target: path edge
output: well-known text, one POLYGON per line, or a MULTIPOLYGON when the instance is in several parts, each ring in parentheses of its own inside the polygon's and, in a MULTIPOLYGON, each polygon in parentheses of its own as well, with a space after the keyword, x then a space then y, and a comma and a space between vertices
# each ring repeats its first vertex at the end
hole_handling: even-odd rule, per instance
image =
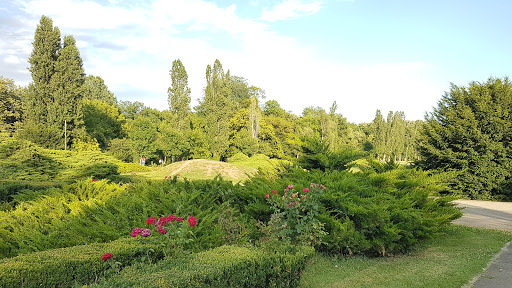
POLYGON ((501 249, 498 253, 494 255, 485 268, 471 280, 460 288, 471 288, 476 282, 481 277, 485 274, 490 267, 492 265, 496 263, 496 262, 500 257, 508 248, 508 246, 512 244, 512 242, 507 242, 501 249))

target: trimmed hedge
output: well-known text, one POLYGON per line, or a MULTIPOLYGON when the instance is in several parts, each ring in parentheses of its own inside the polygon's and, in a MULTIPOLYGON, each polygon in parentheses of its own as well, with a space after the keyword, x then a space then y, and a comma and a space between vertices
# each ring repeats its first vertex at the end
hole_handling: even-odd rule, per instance
POLYGON ((313 247, 294 247, 293 252, 272 252, 266 251, 261 248, 229 246, 222 246, 211 250, 194 254, 182 258, 166 259, 153 265, 139 265, 128 267, 116 275, 89 287, 297 287, 300 282, 300 276, 309 258, 313 255, 314 251, 313 247))
POLYGON ((106 263, 102 261, 102 255, 106 253, 110 253, 114 255, 113 261, 119 262, 121 267, 126 266, 138 261, 156 261, 163 258, 163 253, 151 245, 143 244, 132 238, 125 238, 107 243, 77 246, 50 250, 22 255, 12 258, 0 260, 0 287, 6 288, 15 287, 69 287, 79 283, 90 283, 102 278, 105 270, 109 267, 106 263))

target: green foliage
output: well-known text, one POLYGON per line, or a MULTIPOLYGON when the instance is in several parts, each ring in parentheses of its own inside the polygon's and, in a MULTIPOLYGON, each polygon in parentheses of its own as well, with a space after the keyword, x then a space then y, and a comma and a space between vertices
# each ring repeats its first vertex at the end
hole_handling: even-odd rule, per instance
POLYGON ((491 78, 485 83, 472 82, 468 87, 460 87, 452 85, 451 90, 442 98, 434 112, 429 114, 421 134, 420 151, 423 159, 418 162, 419 166, 426 169, 435 169, 448 172, 457 172, 449 188, 452 193, 476 199, 499 199, 512 197, 511 191, 506 184, 512 180, 512 148, 510 140, 512 136, 512 85, 508 78, 500 79, 491 78))
POLYGON ((386 120, 384 119, 380 110, 377 110, 374 120, 365 129, 368 136, 365 145, 366 150, 371 150, 376 158, 386 162, 391 160, 396 161, 409 161, 417 159, 418 155, 417 147, 416 143, 422 123, 422 121, 405 121, 405 114, 401 111, 394 112, 390 111, 386 120))
POLYGON ((225 156, 228 148, 229 126, 229 120, 232 114, 231 90, 229 85, 230 77, 229 71, 225 73, 219 60, 215 60, 213 68, 209 65, 207 66, 206 73, 207 84, 205 89, 204 98, 197 109, 202 112, 206 118, 206 132, 209 145, 209 149, 215 158, 225 156))
POLYGON ((300 276, 308 260, 313 255, 313 249, 302 247, 298 248, 292 253, 267 253, 260 248, 256 248, 229 246, 223 246, 212 250, 194 254, 187 257, 172 259, 166 259, 154 265, 134 266, 124 269, 120 274, 90 287, 297 287, 300 282, 300 276))
POLYGON ((163 258, 163 254, 155 247, 149 244, 141 244, 134 239, 123 238, 112 242, 86 245, 50 250, 23 255, 8 259, 0 260, 0 282, 3 288, 16 287, 71 287, 79 283, 89 283, 97 281, 110 274, 108 263, 103 263, 102 259, 102 255, 106 253, 112 253, 114 258, 106 261, 109 262, 116 261, 120 267, 125 267, 138 262, 155 262, 163 258))
MULTIPOLYGON (((144 156, 148 159, 156 156, 156 148, 157 132, 158 122, 154 121, 148 117, 139 117, 129 123, 127 131, 128 137, 133 147, 138 158, 144 156)), ((145 161, 148 163, 150 161, 145 161)))
POLYGON ((229 162, 241 162, 246 161, 250 159, 249 156, 248 156, 241 152, 239 152, 237 153, 228 159, 229 162))
POLYGON ((82 170, 80 174, 81 177, 90 177, 100 179, 111 178, 116 175, 119 175, 118 168, 119 167, 115 164, 109 163, 98 163, 85 167, 80 170, 82 170))
POLYGON ((26 89, 21 88, 16 86, 13 80, 0 76, 0 132, 7 132, 11 133, 15 131, 16 126, 21 122, 23 114, 22 103, 22 99, 26 93, 26 89))
MULTIPOLYGON (((135 152, 130 140, 125 138, 120 139, 116 138, 117 139, 112 139, 109 144, 108 150, 108 154, 109 154, 120 160, 128 163, 133 161, 135 152)), ((125 172, 120 172, 123 173, 125 172)))
POLYGON ((147 166, 140 165, 139 163, 119 163, 118 166, 118 172, 121 173, 125 173, 144 172, 151 171, 151 168, 147 166))
POLYGON ((123 126, 125 123, 124 115, 120 114, 115 106, 107 104, 108 103, 98 100, 83 100, 83 106, 84 124, 88 135, 97 140, 100 148, 104 150, 106 149, 112 139, 117 138, 122 138, 124 135, 123 126))
POLYGON ((336 170, 344 170, 350 168, 348 164, 357 159, 364 157, 368 153, 358 150, 350 150, 352 149, 333 151, 329 151, 329 147, 323 143, 317 138, 312 138, 305 141, 305 145, 303 147, 303 153, 299 159, 298 163, 305 169, 318 169, 324 171, 327 169, 336 170))
POLYGON ((172 66, 170 73, 172 84, 168 91, 168 101, 170 109, 174 114, 178 123, 177 128, 181 129, 185 126, 187 116, 190 110, 190 100, 191 102, 190 94, 191 92, 188 86, 188 76, 185 68, 180 60, 178 59, 173 61, 172 66))
POLYGON ((98 100, 104 102, 109 105, 115 105, 117 101, 113 93, 109 91, 102 78, 98 76, 88 75, 85 79, 83 87, 83 100, 98 100))
POLYGON ((268 221, 271 213, 256 204, 264 199, 264 195, 279 187, 285 187, 291 183, 300 187, 306 187, 311 183, 323 183, 327 188, 320 200, 320 212, 317 220, 325 224, 325 230, 329 234, 322 238, 323 242, 319 249, 330 253, 351 254, 359 253, 372 256, 398 253, 406 251, 421 239, 434 235, 442 227, 461 215, 460 211, 449 204, 449 199, 428 197, 439 187, 438 178, 431 179, 426 172, 417 171, 413 169, 400 169, 378 174, 370 172, 364 173, 351 173, 347 171, 330 171, 322 172, 318 170, 308 172, 301 169, 293 169, 272 182, 264 179, 254 179, 244 184, 244 190, 252 191, 256 196, 259 192, 260 197, 252 200, 256 202, 249 205, 245 210, 260 221, 268 221))
POLYGON ((24 129, 20 131, 20 135, 24 138, 49 148, 56 148, 61 149, 72 143, 84 136, 82 127, 83 121, 81 107, 82 87, 84 80, 84 72, 80 55, 73 36, 65 36, 62 45, 59 28, 53 27, 53 20, 43 15, 35 33, 32 53, 29 60, 33 82, 29 87, 29 92, 24 100, 26 120, 24 124, 24 129))
POLYGON ((318 219, 320 199, 326 187, 313 183, 308 187, 299 189, 291 184, 286 187, 282 196, 275 189, 265 196, 273 207, 274 212, 268 225, 269 237, 287 243, 292 243, 296 245, 300 243, 316 246, 320 244, 321 238, 326 234, 323 230, 323 224, 318 219))

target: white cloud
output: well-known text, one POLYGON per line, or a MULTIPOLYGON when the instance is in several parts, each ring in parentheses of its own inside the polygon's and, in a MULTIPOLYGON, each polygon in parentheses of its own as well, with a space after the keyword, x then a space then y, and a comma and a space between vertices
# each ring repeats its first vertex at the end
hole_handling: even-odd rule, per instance
MULTIPOLYGON (((230 69, 232 75, 242 76, 255 85, 264 89, 268 98, 277 100, 283 108, 300 114, 306 106, 321 106, 327 110, 335 99, 339 106, 339 111, 352 122, 372 121, 376 109, 409 111, 415 107, 414 116, 406 112, 406 118, 420 119, 423 114, 422 108, 433 106, 431 94, 438 95, 436 88, 429 84, 426 76, 433 68, 425 63, 387 63, 371 66, 346 65, 333 59, 323 59, 316 47, 307 45, 272 31, 269 22, 239 17, 235 4, 223 9, 212 3, 199 0, 157 0, 145 7, 131 8, 112 6, 104 6, 92 1, 64 0, 35 0, 22 2, 24 11, 32 15, 33 29, 23 41, 26 53, 30 54, 33 34, 41 14, 49 16, 65 35, 74 35, 83 58, 85 73, 100 76, 120 100, 140 101, 151 107, 162 110, 167 108, 167 89, 171 83, 169 73, 174 59, 180 58, 188 72, 193 101, 202 96, 202 90, 205 84, 205 67, 219 58, 225 70, 230 69)), ((268 21, 316 13, 323 3, 317 1, 307 4, 297 1, 286 1, 265 12, 262 18, 268 21)))
POLYGON ((21 62, 19 58, 13 55, 10 55, 5 58, 5 62, 15 64, 17 64, 21 62))
POLYGON ((270 10, 264 9, 264 10, 261 16, 261 20, 273 22, 276 21, 285 20, 302 16, 306 16, 314 14, 319 11, 322 7, 323 2, 319 1, 314 1, 310 3, 305 3, 300 0, 286 0, 281 3, 276 5, 270 10))

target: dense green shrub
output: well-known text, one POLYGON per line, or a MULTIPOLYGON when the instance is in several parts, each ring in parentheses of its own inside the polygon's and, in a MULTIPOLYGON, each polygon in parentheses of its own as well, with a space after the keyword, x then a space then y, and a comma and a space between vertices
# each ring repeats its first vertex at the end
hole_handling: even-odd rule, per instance
POLYGON ((111 242, 77 246, 65 248, 55 249, 23 255, 12 258, 0 260, 0 287, 6 288, 33 287, 70 287, 78 283, 89 283, 103 278, 105 273, 109 274, 109 263, 102 262, 102 255, 109 253, 113 254, 113 259, 109 260, 118 262, 116 266, 123 267, 139 262, 144 262, 151 263, 163 258, 163 254, 153 245, 143 244, 131 238, 124 238, 111 242))
POLYGON ((81 169, 80 176, 83 177, 90 177, 99 179, 103 179, 110 178, 116 175, 119 175, 118 168, 119 167, 115 164, 111 163, 96 163, 89 166, 84 167, 81 169))
MULTIPOLYGON (((18 194, 33 194, 33 192, 42 190, 50 188, 55 186, 55 184, 48 182, 36 182, 36 183, 28 181, 17 181, 11 180, 13 181, 6 181, 0 182, 0 202, 10 202, 14 200, 18 194)), ((18 196, 19 200, 23 199, 26 200, 32 200, 28 197, 23 198, 18 196)))
POLYGON ((228 158, 228 162, 236 162, 245 161, 249 160, 249 156, 248 156, 241 152, 239 152, 237 153, 231 157, 228 158))
MULTIPOLYGON (((406 251, 421 239, 432 236, 447 224, 461 215, 459 210, 445 198, 433 198, 428 195, 433 193, 439 185, 437 177, 428 177, 428 173, 411 169, 399 169, 378 174, 373 172, 361 173, 351 173, 347 171, 328 171, 324 172, 316 170, 310 172, 299 169, 291 169, 287 174, 273 182, 263 179, 253 179, 240 188, 254 195, 259 193, 259 201, 264 202, 264 195, 274 189, 282 192, 290 183, 298 187, 309 187, 310 183, 324 184, 327 188, 320 200, 320 212, 318 219, 325 224, 325 230, 329 233, 323 239, 323 244, 316 247, 325 252, 347 254, 362 253, 368 255, 384 255, 406 251)), ((255 216, 259 212, 263 218, 266 211, 262 210, 250 212, 255 216)), ((257 204, 252 204, 253 209, 257 204)))
POLYGON ((247 235, 228 235, 231 228, 225 226, 229 224, 251 230, 246 233, 254 233, 254 219, 249 215, 239 213, 239 203, 251 202, 251 195, 244 195, 240 202, 235 192, 237 188, 231 182, 221 181, 206 181, 184 182, 173 180, 134 183, 121 185, 107 182, 104 180, 93 182, 89 179, 62 188, 46 191, 43 196, 21 204, 11 211, 0 211, 0 258, 14 256, 18 254, 60 247, 67 247, 76 245, 114 240, 129 235, 133 228, 138 227, 150 216, 167 216, 172 213, 178 216, 193 215, 198 219, 198 225, 194 228, 195 240, 192 249, 196 251, 217 247, 235 239, 239 240, 247 235), (226 220, 218 222, 221 217, 226 220))
POLYGON ((114 168, 120 161, 113 157, 100 152, 84 152, 53 150, 42 148, 28 141, 20 140, 15 138, 2 136, 0 139, 0 179, 7 179, 19 181, 45 182, 49 181, 71 183, 80 178, 94 177, 105 178, 101 175, 108 175, 104 177, 111 177, 117 174, 114 168))
POLYGON ((110 184, 104 180, 93 182, 89 179, 58 189, 51 189, 27 202, 22 202, 13 211, 0 211, 0 257, 8 257, 27 252, 114 240, 129 235, 132 229, 139 226, 150 216, 167 216, 171 213, 180 216, 193 215, 198 219, 192 251, 201 251, 230 243, 241 243, 248 240, 256 241, 263 236, 255 225, 260 221, 265 223, 269 221, 273 210, 264 197, 273 189, 281 191, 290 184, 303 188, 313 183, 323 184, 329 189, 320 197, 318 219, 323 223, 328 234, 317 248, 321 250, 336 253, 363 253, 369 255, 381 255, 405 251, 420 239, 433 235, 443 225, 459 216, 460 212, 443 198, 428 198, 439 186, 438 179, 423 172, 412 169, 399 169, 381 173, 367 172, 353 174, 346 171, 305 171, 301 169, 290 169, 279 177, 272 180, 262 177, 252 179, 243 185, 234 185, 230 182, 220 180, 184 181, 172 179, 124 184, 110 184))
POLYGON ((89 287, 228 287, 297 287, 300 282, 300 274, 314 250, 309 247, 297 247, 293 253, 286 253, 274 251, 270 253, 261 248, 249 247, 223 246, 215 249, 194 254, 184 258, 166 259, 153 265, 135 266, 126 268, 119 274, 89 287))
POLYGON ((121 173, 127 173, 140 172, 144 172, 151 171, 151 168, 147 166, 140 165, 139 163, 119 163, 118 166, 118 172, 121 173))

